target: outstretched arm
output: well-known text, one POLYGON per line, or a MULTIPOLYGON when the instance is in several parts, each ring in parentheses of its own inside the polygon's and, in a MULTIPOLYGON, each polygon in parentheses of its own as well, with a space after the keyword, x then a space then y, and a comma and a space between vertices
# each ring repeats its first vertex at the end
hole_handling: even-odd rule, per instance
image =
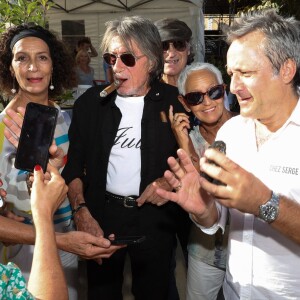
MULTIPOLYGON (((76 254, 86 259, 97 259, 100 264, 101 258, 105 258, 109 257, 117 250, 121 248, 120 246, 112 246, 108 240, 101 236, 90 232, 81 227, 77 229, 83 231, 63 233, 56 233, 56 240, 58 248, 62 250, 76 254)), ((34 244, 35 238, 35 233, 32 226, 23 224, 7 218, 3 218, 0 216, 7 225, 0 228, 0 240, 10 244, 20 243, 25 244, 34 244), (11 233, 7 232, 8 228, 11 233)), ((25 113, 25 109, 19 106, 16 111, 9 109, 6 112, 9 118, 4 118, 3 121, 6 125, 5 132, 5 136, 14 147, 18 147, 18 140, 23 122, 23 116, 25 113)), ((53 167, 59 168, 64 165, 64 154, 62 149, 53 143, 49 149, 50 157, 49 161, 53 167)), ((75 218, 75 223, 82 214, 89 214, 88 209, 84 208, 76 213, 75 218)), ((77 197, 77 201, 84 201, 82 191, 80 193, 83 198, 77 197)), ((50 173, 46 172, 45 177, 46 179, 50 179, 50 173)), ((72 194, 70 198, 71 201, 75 199, 72 194)), ((76 204, 72 203, 73 208, 76 208, 76 204)), ((76 188, 75 191, 77 196, 78 192, 76 188)), ((72 192, 72 188, 70 188, 70 193, 72 192)), ((33 175, 30 179, 33 180, 33 175)))
POLYGON ((50 181, 46 180, 40 166, 35 167, 33 184, 31 198, 32 212, 36 233, 36 239, 32 267, 28 283, 28 290, 39 299, 60 300, 68 299, 68 295, 66 282, 57 249, 52 218, 54 213, 66 196, 67 188, 63 179, 60 175, 57 169, 48 164, 48 171, 51 177, 50 181))
MULTIPOLYGON (((92 258, 98 263, 101 264, 102 262, 102 258, 109 257, 117 250, 124 246, 119 246, 111 245, 109 240, 105 238, 103 231, 96 220, 92 216, 87 206, 79 208, 80 205, 85 204, 85 201, 83 193, 83 184, 80 178, 76 178, 70 182, 68 186, 69 187, 68 196, 70 200, 73 210, 78 211, 73 215, 74 219, 78 233, 85 234, 85 237, 91 241, 86 246, 87 248, 90 244, 92 258), (95 243, 91 243, 94 239, 95 243)), ((76 242, 79 244, 79 241, 76 242)))

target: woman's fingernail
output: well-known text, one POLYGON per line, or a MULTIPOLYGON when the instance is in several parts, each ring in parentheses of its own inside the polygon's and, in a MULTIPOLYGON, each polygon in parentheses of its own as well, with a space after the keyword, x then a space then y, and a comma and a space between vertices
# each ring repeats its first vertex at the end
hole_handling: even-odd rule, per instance
POLYGON ((3 183, 3 182, 0 178, 0 184, 2 187, 3 183))
POLYGON ((40 165, 36 165, 34 168, 35 171, 40 171, 41 170, 41 166, 40 165))

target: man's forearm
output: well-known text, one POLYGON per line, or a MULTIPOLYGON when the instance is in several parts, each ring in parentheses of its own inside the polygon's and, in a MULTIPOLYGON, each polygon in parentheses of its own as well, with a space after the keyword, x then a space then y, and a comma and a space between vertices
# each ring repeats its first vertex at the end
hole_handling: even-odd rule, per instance
POLYGON ((280 195, 279 214, 277 219, 273 222, 270 225, 287 237, 300 245, 300 234, 299 230, 300 224, 300 205, 299 203, 284 196, 280 195))
MULTIPOLYGON (((35 231, 33 225, 29 225, 10 219, 6 217, 0 216, 0 224, 1 222, 0 231, 0 241, 8 245, 13 244, 20 244, 35 245, 35 231)), ((66 250, 66 239, 64 233, 55 233, 56 244, 58 248, 62 250, 66 250)))
POLYGON ((33 245, 35 242, 35 233, 34 229, 32 225, 28 225, 21 222, 16 221, 6 217, 0 216, 0 224, 1 222, 0 231, 0 240, 3 242, 10 244, 24 244, 33 245))
POLYGON ((75 209, 79 203, 83 203, 84 201, 83 188, 83 184, 81 180, 82 179, 76 178, 70 182, 68 186, 68 197, 70 202, 73 209, 75 209))

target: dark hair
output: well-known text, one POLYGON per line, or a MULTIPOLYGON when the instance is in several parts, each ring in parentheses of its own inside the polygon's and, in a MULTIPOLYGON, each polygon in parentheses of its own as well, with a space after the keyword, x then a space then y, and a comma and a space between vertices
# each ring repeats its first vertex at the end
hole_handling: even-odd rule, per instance
POLYGON ((84 44, 91 44, 91 41, 89 37, 83 37, 79 39, 77 43, 77 47, 79 47, 84 44))
POLYGON ((76 85, 76 77, 74 69, 74 60, 61 40, 58 39, 55 34, 44 28, 38 25, 21 24, 23 25, 13 26, 7 29, 0 37, 0 86, 1 92, 11 95, 11 90, 14 84, 15 89, 18 91, 20 85, 15 81, 13 84, 14 78, 11 73, 11 66, 13 55, 10 45, 13 38, 23 30, 32 29, 41 33, 47 38, 53 66, 52 78, 52 82, 54 86, 54 90, 49 90, 49 98, 55 100, 55 97, 62 94, 65 89, 69 89, 76 85))
POLYGON ((178 19, 172 18, 166 18, 158 20, 154 23, 158 29, 161 39, 162 42, 166 41, 179 40, 185 40, 189 45, 190 49, 190 54, 188 55, 187 62, 188 65, 192 63, 194 60, 194 56, 195 56, 193 44, 192 39, 192 31, 186 23, 178 19))
POLYGON ((108 51, 110 44, 111 40, 116 36, 120 37, 122 41, 129 51, 132 51, 132 46, 131 44, 133 40, 137 45, 141 51, 149 60, 152 65, 152 67, 149 73, 149 85, 156 79, 161 77, 163 70, 164 63, 163 58, 163 54, 161 41, 159 33, 156 27, 152 21, 148 19, 137 16, 133 16, 129 17, 125 17, 120 20, 116 20, 106 23, 107 28, 102 41, 101 45, 101 49, 103 53, 108 51))
POLYGON ((228 28, 227 35, 227 42, 230 43, 239 38, 249 33, 256 31, 263 33, 265 36, 265 40, 263 44, 263 49, 267 58, 270 60, 275 74, 279 73, 281 67, 285 62, 288 59, 295 61, 297 69, 295 76, 293 80, 293 84, 295 89, 299 88, 300 82, 300 58, 299 54, 300 48, 300 22, 292 17, 285 17, 278 15, 274 9, 265 9, 267 10, 254 11, 244 15, 240 18, 236 20, 232 26, 228 28))

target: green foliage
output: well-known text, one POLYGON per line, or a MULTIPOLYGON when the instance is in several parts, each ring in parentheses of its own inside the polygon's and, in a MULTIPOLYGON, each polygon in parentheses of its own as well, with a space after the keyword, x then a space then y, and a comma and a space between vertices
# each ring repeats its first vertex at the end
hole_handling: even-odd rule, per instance
POLYGON ((270 8, 276 8, 282 14, 288 16, 295 16, 299 21, 300 19, 300 9, 299 0, 257 0, 255 5, 251 6, 250 6, 246 3, 249 1, 245 0, 228 0, 229 3, 236 2, 240 3, 241 4, 245 3, 245 5, 241 5, 242 9, 238 13, 245 12, 251 10, 270 8))
POLYGON ((52 1, 46 0, 0 0, 0 33, 4 31, 7 25, 12 25, 10 24, 18 25, 24 23, 35 23, 45 27, 47 23, 46 14, 49 9, 54 5, 52 1))
POLYGON ((278 10, 279 9, 279 5, 271 0, 262 0, 257 2, 260 2, 252 6, 248 6, 244 7, 243 12, 251 11, 256 10, 260 10, 270 8, 274 8, 278 10))
POLYGON ((66 90, 63 94, 59 96, 55 99, 57 103, 61 105, 62 104, 64 104, 70 100, 74 99, 74 93, 77 91, 73 90, 66 90))

